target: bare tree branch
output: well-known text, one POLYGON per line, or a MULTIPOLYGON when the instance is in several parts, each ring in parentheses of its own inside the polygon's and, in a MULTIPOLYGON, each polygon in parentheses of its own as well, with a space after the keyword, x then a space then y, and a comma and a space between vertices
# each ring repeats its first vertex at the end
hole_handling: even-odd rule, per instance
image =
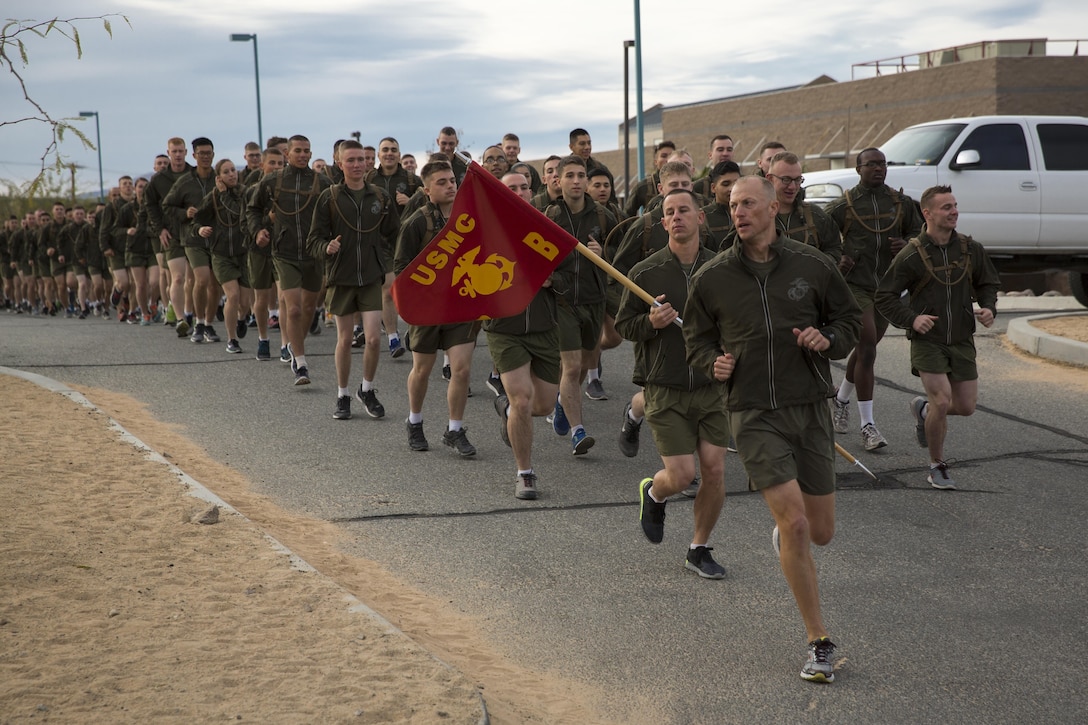
POLYGON ((82 48, 77 23, 100 19, 103 23, 105 32, 112 38, 112 28, 109 18, 120 17, 131 28, 131 23, 125 15, 109 15, 67 18, 56 18, 42 21, 9 19, 0 31, 0 69, 5 70, 17 80, 25 101, 37 112, 17 119, 0 121, 0 127, 30 122, 44 123, 51 128, 51 139, 40 158, 41 168, 36 178, 27 185, 25 194, 32 196, 41 186, 48 168, 60 170, 65 166, 59 151, 59 144, 67 130, 73 132, 85 147, 91 149, 96 148, 88 137, 72 124, 73 118, 55 118, 33 98, 22 73, 29 65, 29 55, 23 37, 35 36, 45 39, 51 34, 63 36, 75 46, 77 60, 82 58, 82 48), (14 48, 18 53, 18 66, 9 53, 14 48))

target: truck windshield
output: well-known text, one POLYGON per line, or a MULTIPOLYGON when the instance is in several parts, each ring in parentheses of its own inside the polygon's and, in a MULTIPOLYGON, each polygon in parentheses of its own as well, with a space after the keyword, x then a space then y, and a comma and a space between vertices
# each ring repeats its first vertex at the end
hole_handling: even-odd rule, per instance
POLYGON ((885 155, 889 165, 929 166, 937 164, 967 124, 941 124, 906 129, 893 136, 880 149, 885 155))

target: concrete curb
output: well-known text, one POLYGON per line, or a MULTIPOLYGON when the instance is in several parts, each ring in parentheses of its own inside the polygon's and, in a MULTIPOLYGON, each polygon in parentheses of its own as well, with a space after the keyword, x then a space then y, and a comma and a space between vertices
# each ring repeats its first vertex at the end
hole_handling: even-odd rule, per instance
POLYGON ((1088 343, 1068 339, 1049 334, 1032 325, 1031 321, 1063 317, 1088 315, 1084 312, 1039 315, 1018 318, 1009 322, 1007 333, 1009 340, 1022 349, 1033 355, 1080 366, 1088 366, 1088 343))
MULTIPOLYGON (((260 529, 257 525, 192 477, 134 436, 80 393, 57 381, 37 374, 0 366, 0 373, 33 383, 47 390, 64 396, 80 405, 106 417, 110 429, 114 430, 122 440, 131 444, 146 455, 148 459, 166 466, 185 488, 187 494, 202 501, 218 506, 222 512, 236 516, 260 529)), ((276 552, 286 555, 293 569, 322 577, 341 590, 349 612, 368 617, 386 633, 412 641, 410 637, 330 578, 323 574, 272 536, 261 531, 262 535, 276 552)), ((481 709, 478 725, 489 725, 490 718, 482 695, 477 689, 476 693, 481 709)), ((452 672, 457 670, 428 651, 427 655, 452 672)))

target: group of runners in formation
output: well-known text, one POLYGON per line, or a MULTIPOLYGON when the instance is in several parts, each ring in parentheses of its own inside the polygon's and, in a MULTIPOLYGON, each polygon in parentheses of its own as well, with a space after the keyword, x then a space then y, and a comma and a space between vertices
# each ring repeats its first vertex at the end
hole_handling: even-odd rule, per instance
POLYGON ((222 343, 214 325, 225 324, 226 352, 237 355, 250 328, 257 330, 256 360, 272 360, 270 330, 280 329, 279 359, 290 366, 295 386, 311 382, 305 338, 335 326, 336 419, 350 419, 353 397, 373 419, 386 415, 374 385, 380 356, 412 354, 405 433, 411 451, 429 450, 421 410, 441 350, 449 418, 441 442, 464 458, 476 455, 463 423, 475 344, 482 330, 493 363, 485 384, 494 393, 501 438, 513 451, 516 499, 537 499, 532 417, 545 416, 576 457, 588 454, 596 442, 584 425, 583 400, 606 400, 601 354, 627 340, 634 342, 636 394, 626 403, 617 446, 625 457, 638 455, 642 425, 648 422, 663 468, 639 483, 639 519, 649 542, 663 541, 666 501, 676 493, 694 497, 694 529, 684 566, 708 580, 726 576, 708 543, 723 506, 725 453, 736 450, 753 490, 760 490, 775 521, 771 540, 804 621, 809 649, 800 676, 820 683, 834 680, 833 645, 823 624, 811 544, 828 545, 835 530, 835 433, 848 433, 854 397, 862 446, 869 452, 889 445, 875 425, 873 400, 875 352, 889 322, 909 331, 912 366, 927 392, 909 404, 918 443, 930 452, 927 481, 937 489, 956 488, 943 451, 947 416, 972 414, 977 399, 974 322, 991 325, 995 312, 998 277, 980 244, 956 232, 957 206, 950 187, 933 187, 916 201, 885 185, 885 155, 871 147, 857 155, 858 184, 825 209, 803 201, 802 161, 780 143, 763 144, 755 174, 743 177, 728 134, 712 138, 705 162, 667 140, 655 147, 654 172, 618 201, 611 172, 593 157, 589 132, 572 130, 567 154, 548 157, 540 170, 519 160, 519 139, 512 133, 482 151, 481 167, 658 300, 651 306, 577 252, 566 256, 522 313, 506 318, 437 326, 408 326, 402 340, 391 284, 444 226, 467 168, 453 127, 437 134, 437 152, 420 167, 388 136, 372 147, 350 139, 335 143, 331 162, 312 159, 311 141, 300 135, 245 145, 243 165, 219 159, 209 138, 192 139, 192 160, 184 139, 171 138, 150 179, 122 176, 107 202, 91 210, 62 204, 7 221, 0 243, 5 304, 12 313, 105 317, 143 326, 164 323, 193 344, 222 343), (350 382, 353 348, 362 348, 362 380, 356 389, 350 382), (834 383, 829 360, 848 358, 844 377, 834 383))

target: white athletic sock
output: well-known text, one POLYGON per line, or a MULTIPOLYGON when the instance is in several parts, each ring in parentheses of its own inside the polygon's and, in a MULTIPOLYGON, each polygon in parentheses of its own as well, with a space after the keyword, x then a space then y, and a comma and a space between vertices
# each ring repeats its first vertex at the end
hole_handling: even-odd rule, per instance
POLYGON ((587 382, 591 382, 599 379, 598 371, 597 368, 593 368, 588 371, 587 376, 587 382))
POLYGON ((418 413, 410 412, 408 418, 409 423, 413 424, 413 425, 417 424, 422 423, 423 419, 422 412, 418 413))
POLYGON ((648 493, 649 497, 656 503, 663 503, 668 499, 658 499, 653 493, 652 483, 648 493))
POLYGON ((342 387, 338 387, 338 397, 349 397, 352 395, 352 391, 348 388, 342 387))
POLYGON ((269 310, 269 316, 272 317, 272 316, 279 317, 279 309, 277 308, 273 308, 269 310))
POLYGON ((450 360, 448 354, 444 354, 443 357, 443 367, 450 366, 450 360))
POLYGON ((201 318, 195 318, 195 323, 199 325, 204 325, 205 323, 205 319, 201 318))
POLYGON ((533 469, 529 469, 525 470, 519 469, 518 472, 518 476, 520 476, 533 473, 533 469))
POLYGON ((395 341, 399 341, 399 333, 395 331, 388 334, 388 339, 391 345, 395 341))
POLYGON ((373 389, 373 381, 369 381, 364 378, 361 383, 361 389, 364 393, 373 389))
POLYGON ((462 429, 463 425, 463 421, 450 419, 448 425, 448 430, 453 431, 458 431, 462 429))
POLYGON ((868 424, 874 424, 873 413, 873 401, 859 401, 857 403, 861 420, 859 424, 863 427, 868 424))
POLYGON ((261 342, 267 342, 270 340, 267 338, 262 338, 258 337, 258 341, 261 342))
POLYGON ((855 384, 844 379, 840 384, 838 390, 836 397, 840 403, 846 403, 850 401, 855 389, 855 384))
POLYGON ((632 421, 636 423, 640 423, 644 420, 644 416, 639 417, 633 416, 633 409, 629 409, 627 413, 627 417, 632 421))
POLYGON ((294 356, 295 363, 297 368, 307 367, 306 359, 304 355, 294 356))

